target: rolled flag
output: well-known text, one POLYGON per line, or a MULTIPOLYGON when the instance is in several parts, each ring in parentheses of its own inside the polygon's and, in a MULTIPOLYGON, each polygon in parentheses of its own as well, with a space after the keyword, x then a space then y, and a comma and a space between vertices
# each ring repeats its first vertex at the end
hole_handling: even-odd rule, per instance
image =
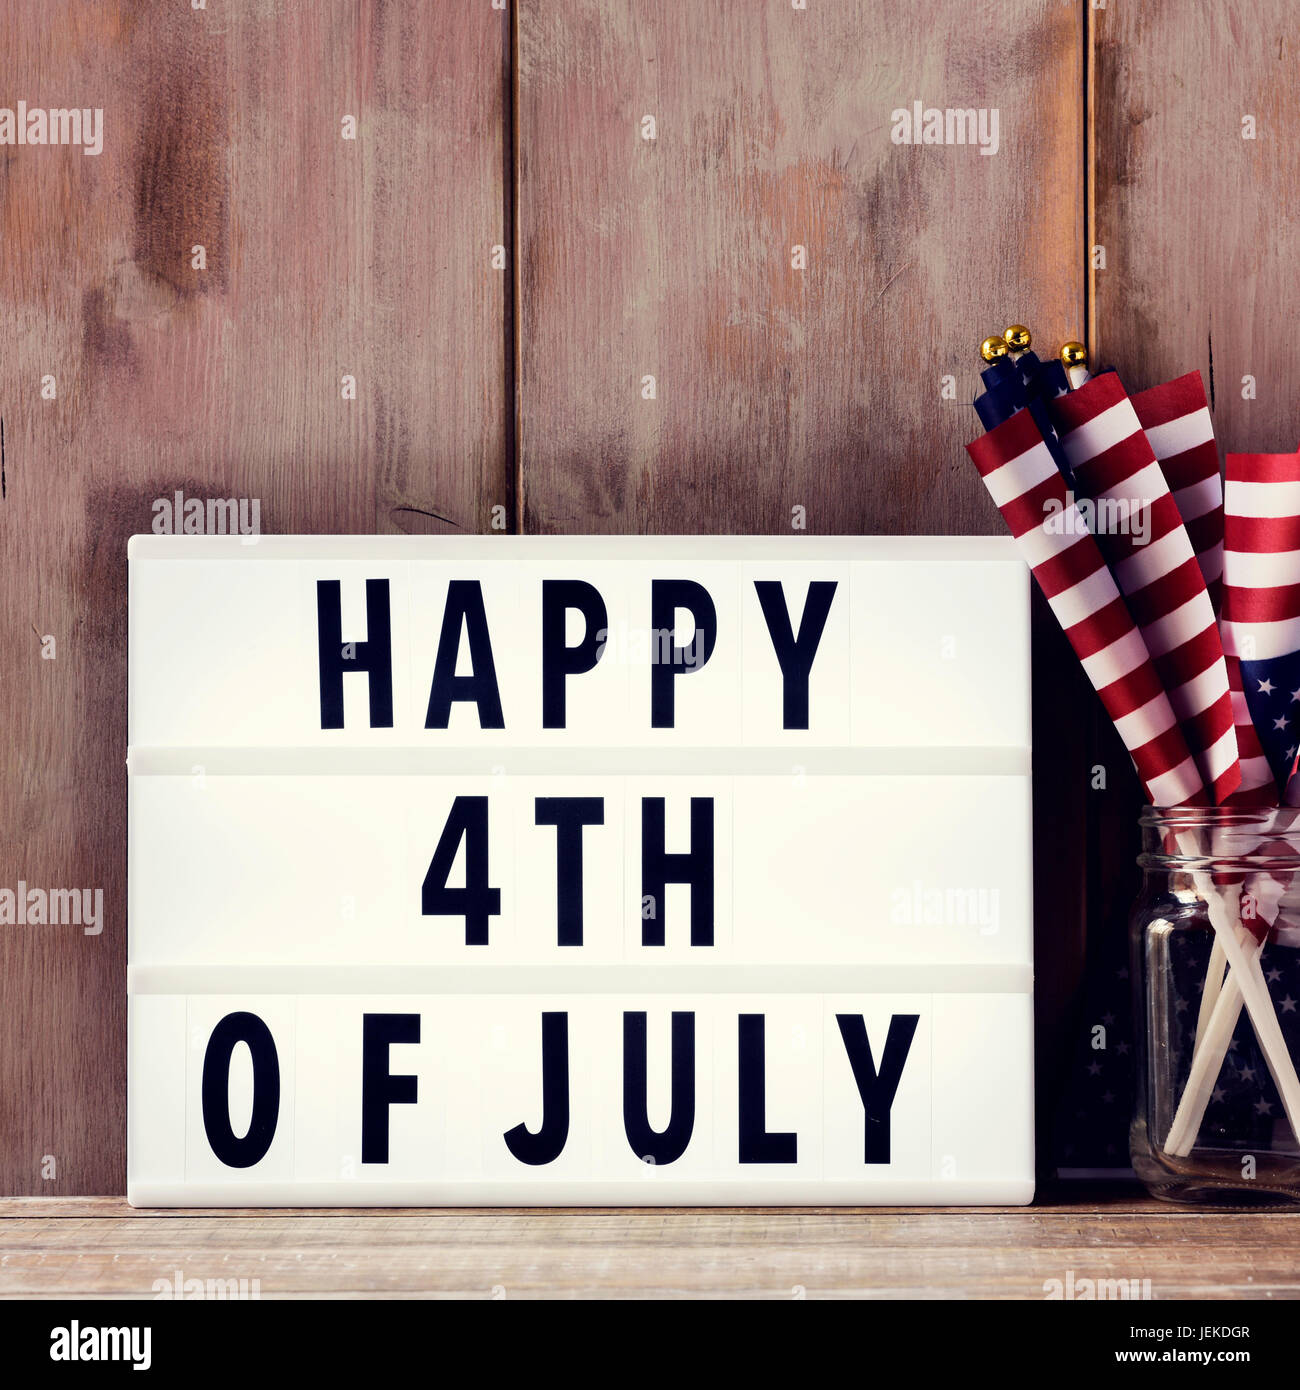
MULTIPOLYGON (((1266 754, 1247 701, 1239 662, 1235 655, 1225 651, 1242 778, 1238 788, 1225 799, 1225 804, 1232 806, 1268 806, 1278 804, 1278 784, 1266 754)), ((1224 631, 1225 649, 1230 645, 1224 631)))
POLYGON ((1037 360, 1032 353, 1027 351, 1014 356, 1009 354, 1005 342, 992 335, 981 344, 981 355, 988 364, 981 372, 982 393, 973 403, 985 430, 994 428, 1017 411, 1026 407, 1031 397, 1037 360), (1020 366, 1020 358, 1032 359, 1024 368, 1020 366))
POLYGON ((1227 653, 1238 661, 1244 697, 1270 771, 1270 783, 1291 798, 1297 795, 1293 776, 1300 744, 1300 454, 1228 454, 1226 459, 1225 540, 1222 630, 1227 653))
POLYGON ((1132 404, 1179 510, 1204 578, 1216 613, 1220 610, 1224 535, 1223 490, 1218 452, 1209 407, 1199 371, 1194 372, 1132 396, 1132 404))
POLYGON ((1045 366, 1030 349, 1031 337, 1029 330, 1022 325, 1013 324, 1000 335, 993 335, 983 341, 980 348, 981 357, 988 365, 980 372, 984 390, 972 403, 986 431, 994 429, 1018 411, 1025 408, 1034 418, 1044 442, 1063 473, 1068 471, 1064 456, 1045 407, 1045 396, 1055 395, 1054 382, 1049 384, 1045 366))
MULTIPOLYGON (((1284 690, 1286 667, 1296 659, 1287 649, 1300 644, 1286 633, 1286 613, 1300 613, 1287 580, 1300 580, 1300 487, 1300 461, 1294 456, 1228 455, 1223 531, 1222 630, 1238 737, 1242 782, 1229 801, 1232 805, 1275 805, 1295 759, 1288 728, 1300 715, 1300 679, 1284 690), (1239 658, 1244 652, 1253 658, 1244 667, 1239 658)), ((1227 955, 1216 935, 1201 996, 1193 1063, 1166 1142, 1169 1153, 1186 1156, 1194 1145, 1242 1008, 1241 978, 1224 975, 1227 955)), ((1241 918, 1255 940, 1243 943, 1247 960, 1257 961, 1293 875, 1262 872, 1246 876, 1242 893, 1254 903, 1254 912, 1241 918)), ((1259 859, 1294 853, 1285 838, 1249 846, 1246 828, 1227 826, 1237 854, 1247 851, 1259 859)))
MULTIPOLYGON (((1133 406, 1176 503, 1189 536, 1216 613, 1221 609, 1224 562, 1224 501, 1219 456, 1208 402, 1200 373, 1195 371, 1131 397, 1133 406)), ((1242 776, 1238 789, 1225 799, 1233 805, 1267 805, 1276 801, 1275 782, 1246 702, 1237 659, 1225 653, 1229 687, 1242 776)))
POLYGON ((1211 801, 1217 805, 1239 787, 1241 774, 1224 651, 1207 587, 1177 506, 1131 402, 1115 372, 1098 373, 1078 389, 1052 400, 1048 407, 1078 489, 1092 504, 1098 546, 1111 568, 1150 653, 1211 801))
MULTIPOLYGON (((1029 411, 1023 409, 967 448, 1132 755, 1153 805, 1189 804, 1207 792, 1139 627, 1144 617, 1167 658, 1175 638, 1194 648, 1201 605, 1209 612, 1209 628, 1217 648, 1234 766, 1211 785, 1221 797, 1240 781, 1223 654, 1205 586, 1174 503, 1128 399, 1113 372, 1101 375, 1051 404, 1065 411, 1061 441, 1072 466, 1096 465, 1094 483, 1100 492, 1112 472, 1138 483, 1148 550, 1121 556, 1119 570, 1133 590, 1136 613, 1131 614, 1029 411), (1193 621, 1190 639, 1178 618, 1186 609, 1193 621), (1193 592, 1176 604, 1183 585, 1193 592)), ((1216 885, 1212 872, 1193 870, 1191 879, 1206 902, 1217 953, 1230 972, 1213 974, 1217 991, 1193 1065, 1214 1076, 1244 1002, 1294 1133, 1300 1137, 1300 1083, 1257 961, 1258 941, 1247 933, 1242 941, 1238 885, 1216 885)), ((1204 1108, 1203 1084, 1188 1085, 1170 1136, 1191 1146, 1204 1108)), ((1171 668, 1186 707, 1194 714, 1197 674, 1183 674, 1191 662, 1171 668)), ((1177 834, 1175 848, 1183 858, 1202 852, 1195 834, 1177 834)))
POLYGON ((1141 635, 1089 529, 1066 490, 1065 481, 1030 411, 1022 409, 966 448, 1129 752, 1152 804, 1159 806, 1187 804, 1203 793, 1201 777, 1141 635))

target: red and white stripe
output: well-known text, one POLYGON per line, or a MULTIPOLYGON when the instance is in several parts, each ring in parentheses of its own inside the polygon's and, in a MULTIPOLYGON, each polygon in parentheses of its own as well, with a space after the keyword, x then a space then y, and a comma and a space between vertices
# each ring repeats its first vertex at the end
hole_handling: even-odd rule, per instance
POLYGON ((1199 564, 1215 611, 1219 612, 1223 565, 1224 521, 1220 461, 1209 408, 1200 373, 1195 371, 1131 397, 1133 406, 1176 503, 1199 564))
POLYGON ((1202 780, 1150 655, 1101 553, 1072 499, 1068 497, 1062 476, 1029 411, 1022 409, 967 448, 987 487, 1135 763, 1151 802, 1159 807, 1185 804, 1205 795, 1202 780))
MULTIPOLYGON (((1219 458, 1209 407, 1200 373, 1196 371, 1133 396, 1132 404, 1179 509, 1216 611, 1221 609, 1224 568, 1224 497, 1219 458)), ((1225 654, 1242 781, 1226 801, 1235 805, 1268 805, 1276 803, 1276 785, 1247 705, 1237 658, 1225 654)))
POLYGON ((1249 790, 1253 803, 1276 802, 1277 784, 1249 712, 1237 662, 1239 658, 1265 660, 1300 648, 1300 591, 1300 454, 1229 454, 1226 459, 1225 542, 1222 632, 1230 668, 1243 770, 1242 801, 1249 790))
POLYGON ((1277 785, 1247 704, 1238 659, 1229 653, 1226 659, 1242 777, 1239 787, 1225 799, 1225 804, 1233 806, 1267 806, 1277 804, 1277 785))
POLYGON ((1175 501, 1127 394, 1114 372, 1098 374, 1078 390, 1056 398, 1049 406, 1079 491, 1094 502, 1116 508, 1115 525, 1097 524, 1097 544, 1112 570, 1149 651, 1212 801, 1217 804, 1238 787, 1241 775, 1224 652, 1207 587, 1175 501))
POLYGON ((1263 660, 1300 651, 1300 454, 1232 454, 1227 455, 1225 535, 1224 637, 1228 652, 1248 660, 1263 660))

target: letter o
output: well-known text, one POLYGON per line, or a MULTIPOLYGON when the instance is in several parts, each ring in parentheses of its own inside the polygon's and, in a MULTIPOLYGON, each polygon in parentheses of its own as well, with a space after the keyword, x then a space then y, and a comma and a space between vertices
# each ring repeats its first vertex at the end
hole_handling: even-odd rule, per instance
POLYGON ((251 1012, 237 1012, 226 1015, 213 1029, 205 1054, 202 1078, 202 1112, 205 1131, 212 1151, 224 1165, 235 1168, 247 1168, 255 1165, 267 1154, 276 1133, 280 1100, 280 1073, 274 1040, 264 1020, 251 1012), (248 1132, 242 1137, 234 1135, 229 1116, 229 1068, 234 1049, 241 1041, 249 1047, 253 1068, 253 1106, 248 1132))

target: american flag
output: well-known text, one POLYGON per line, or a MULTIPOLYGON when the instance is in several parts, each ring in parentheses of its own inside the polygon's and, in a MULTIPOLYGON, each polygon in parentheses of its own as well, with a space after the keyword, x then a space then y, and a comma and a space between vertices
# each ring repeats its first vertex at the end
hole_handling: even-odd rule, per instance
POLYGON ((1228 454, 1225 505, 1225 578, 1223 604, 1223 633, 1228 655, 1238 660, 1242 689, 1270 774, 1271 788, 1287 788, 1300 744, 1300 454, 1228 454))
MULTIPOLYGON (((1225 801, 1230 805, 1255 806, 1276 804, 1278 798, 1277 783, 1246 699, 1240 665, 1236 656, 1228 652, 1226 657, 1242 775, 1241 785, 1225 801)), ((1224 625, 1225 646, 1231 645, 1224 625)))
POLYGON ((1105 372, 1049 404, 1077 487, 1087 499, 1112 508, 1111 515, 1097 525, 1097 540, 1136 621, 1212 801, 1217 804, 1239 787, 1241 778, 1233 713, 1223 648, 1208 590, 1179 510, 1131 402, 1115 373, 1105 372))
MULTIPOLYGON (((1062 1092, 1054 1147, 1056 1162, 1065 1175, 1097 1174, 1126 1168, 1133 1106, 1135 1034, 1145 1027, 1143 1015, 1133 1017, 1127 944, 1121 931, 1089 940, 1089 976, 1086 1007, 1074 1032, 1070 1081, 1062 1092), (1097 1051, 1094 1030, 1098 1021, 1107 1027, 1107 1047, 1097 1051)), ((1289 1143, 1284 1108, 1251 1023, 1242 1014, 1229 1041, 1200 1130, 1198 1143, 1243 1154, 1289 1143)), ((1186 1063, 1193 1053, 1199 1006, 1209 962, 1210 942, 1204 932, 1172 932, 1168 937, 1171 1023, 1170 1054, 1186 1063)), ((1300 1056, 1300 952, 1270 942, 1259 958, 1291 1056, 1300 1056)))
POLYGON ((1144 641, 1094 539, 1066 489, 1065 482, 1029 410, 1021 410, 966 448, 1132 757, 1150 800, 1157 806, 1183 804, 1203 793, 1202 781, 1144 641))
MULTIPOLYGON (((1221 609, 1224 562, 1224 520, 1223 487, 1211 416, 1200 373, 1196 371, 1133 396, 1132 403, 1181 514, 1216 612, 1221 609)), ((1234 805, 1267 805, 1276 801, 1276 784, 1247 705, 1237 658, 1225 655, 1242 778, 1241 783, 1225 800, 1234 805)))
POLYGON ((1219 611, 1223 566, 1224 522, 1220 463, 1209 407, 1199 371, 1195 371, 1131 397, 1133 406, 1176 503, 1199 564, 1215 611, 1219 611))

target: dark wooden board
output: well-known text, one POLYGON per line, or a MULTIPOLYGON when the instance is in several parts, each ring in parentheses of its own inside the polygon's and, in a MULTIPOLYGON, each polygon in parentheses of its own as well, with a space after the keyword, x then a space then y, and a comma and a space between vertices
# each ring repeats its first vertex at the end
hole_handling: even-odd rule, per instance
MULTIPOLYGON (((975 341, 1017 317, 1048 347, 1080 334, 1137 389, 1196 366, 1212 378, 1220 443, 1239 450, 1294 447, 1288 312, 1292 298, 1295 82, 1300 16, 1286 0, 1088 5, 1047 0, 909 5, 735 0, 519 0, 508 14, 476 0, 438 9, 349 0, 324 3, 51 5, 14 0, 0 17, 0 85, 9 100, 104 107, 105 153, 0 147, 0 416, 4 419, 0 631, 0 884, 104 888, 107 929, 94 939, 65 928, 0 928, 0 1192, 120 1192, 123 1174, 125 537, 150 526, 154 500, 173 495, 257 498, 272 531, 486 530, 498 505, 509 527, 536 531, 787 532, 800 506, 810 532, 997 532, 1000 523, 959 447, 974 433, 975 341), (1000 108, 1000 151, 891 143, 891 112, 913 103, 1000 108), (344 114, 359 117, 358 141, 339 138, 344 114), (208 270, 189 269, 193 244, 207 247, 208 270), (1092 244, 1106 247, 1106 270, 1088 269, 1092 244), (357 400, 340 399, 342 375, 357 377, 357 400), (57 400, 40 399, 45 374, 58 378, 57 400)), ((1036 880, 1040 1084, 1051 1099, 1077 1022, 1085 930, 1117 929, 1133 845, 1131 798, 1090 796, 1091 763, 1117 759, 1070 658, 1040 608, 1036 618, 1036 880)))
POLYGON ((186 3, 65 5, 13 0, 0 16, 0 89, 10 103, 103 107, 106 139, 98 157, 73 148, 0 147, 0 414, 4 422, 0 629, 0 885, 103 888, 106 929, 91 938, 74 927, 0 927, 0 1193, 122 1192, 125 1179, 126 538, 154 524, 153 501, 174 496, 258 499, 262 529, 281 533, 489 528, 491 506, 513 507, 513 471, 507 456, 506 271, 491 268, 492 246, 509 242, 505 200, 508 16, 474 0, 459 0, 436 24, 426 8, 351 0, 192 8, 186 3), (206 247, 207 270, 190 269, 194 245, 206 247), (343 140, 343 116, 357 117, 357 140, 343 140), (357 378, 356 400, 342 399, 344 374, 357 378), (44 375, 56 377, 56 399, 40 398, 44 375), (55 637, 55 660, 41 659, 43 635, 55 637))
POLYGON ((1034 0, 979 7, 936 0, 920 5, 751 3, 747 0, 519 1, 517 75, 521 456, 526 528, 540 531, 785 532, 802 506, 811 532, 996 532, 1001 524, 960 446, 979 430, 969 404, 977 386, 979 338, 1019 318, 1036 327, 1051 348, 1083 330, 1082 14, 1079 6, 1034 0), (892 112, 913 104, 999 108, 999 153, 987 157, 971 146, 893 144, 892 112), (941 400, 942 376, 956 377, 956 400, 941 400), (791 269, 793 247, 807 248, 807 269, 791 269), (644 376, 656 377, 657 399, 642 399, 644 376), (656 139, 642 139, 643 117, 655 117, 656 139))

